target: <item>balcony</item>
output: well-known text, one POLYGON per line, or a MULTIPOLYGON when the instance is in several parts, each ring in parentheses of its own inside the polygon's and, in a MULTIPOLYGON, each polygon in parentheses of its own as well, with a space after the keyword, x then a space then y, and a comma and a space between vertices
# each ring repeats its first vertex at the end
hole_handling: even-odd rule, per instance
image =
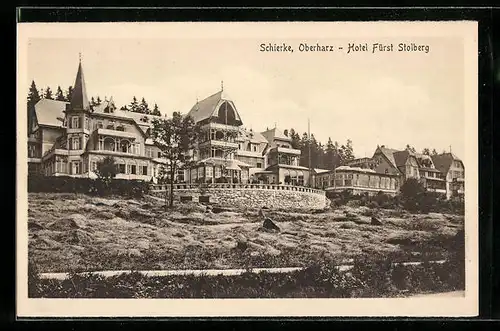
POLYGON ((297 156, 301 155, 301 151, 297 149, 282 147, 276 147, 270 150, 272 151, 270 152, 274 152, 286 154, 297 155, 297 156))
POLYGON ((210 146, 217 147, 221 147, 233 149, 238 149, 238 143, 222 140, 206 140, 208 141, 201 142, 199 145, 199 147, 210 146))
POLYGON ((213 123, 209 123, 203 126, 202 129, 213 129, 227 131, 239 131, 239 127, 237 126, 228 125, 219 123, 217 123, 211 122, 213 123))
POLYGON ((236 154, 240 156, 257 157, 262 157, 262 153, 261 152, 257 152, 244 150, 238 150, 237 149, 236 154))
POLYGON ((120 138, 135 139, 136 137, 136 135, 134 133, 123 131, 109 129, 99 128, 97 130, 97 134, 99 135, 116 137, 120 138))

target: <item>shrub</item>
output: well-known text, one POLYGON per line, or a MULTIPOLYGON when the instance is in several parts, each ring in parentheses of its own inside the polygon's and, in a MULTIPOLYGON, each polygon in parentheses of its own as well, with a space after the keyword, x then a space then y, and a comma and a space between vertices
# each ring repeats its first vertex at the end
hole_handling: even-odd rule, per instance
POLYGON ((77 193, 101 195, 109 194, 134 198, 140 198, 149 192, 149 183, 144 181, 137 180, 115 179, 111 180, 107 189, 105 189, 103 181, 89 178, 80 178, 65 176, 50 176, 28 175, 28 192, 37 193, 77 193))
MULTIPOLYGON (((125 298, 147 297, 152 298, 259 298, 294 297, 335 297, 339 298, 358 297, 383 297, 400 295, 404 293, 420 293, 430 291, 439 292, 465 289, 465 270, 459 261, 454 260, 441 264, 433 263, 405 266, 391 263, 390 259, 370 260, 363 259, 355 262, 354 268, 349 271, 341 271, 332 264, 321 262, 321 264, 314 263, 309 267, 295 272, 275 274, 263 272, 259 273, 246 272, 236 276, 179 275, 160 277, 146 277, 137 272, 106 278, 90 274, 72 274, 69 279, 62 281, 37 279, 35 285, 40 289, 36 296, 64 297, 125 298)), ((197 254, 194 258, 204 258, 197 254)))

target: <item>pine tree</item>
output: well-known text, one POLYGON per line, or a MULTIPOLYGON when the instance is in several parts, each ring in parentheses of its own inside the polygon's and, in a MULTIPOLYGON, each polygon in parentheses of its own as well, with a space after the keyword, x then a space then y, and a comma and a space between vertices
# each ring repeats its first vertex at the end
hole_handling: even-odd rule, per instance
POLYGON ((35 112, 35 104, 41 99, 35 83, 34 80, 33 80, 29 89, 27 100, 27 111, 28 119, 27 123, 28 127, 28 133, 30 133, 35 112))
POLYGON ((97 96, 96 100, 96 104, 99 105, 102 103, 102 102, 99 96, 97 96))
POLYGON ((328 141, 326 147, 324 165, 325 168, 329 170, 333 170, 336 166, 336 156, 337 152, 333 143, 330 137, 329 136, 328 141))
POLYGON ((137 99, 134 95, 131 103, 130 104, 130 108, 129 106, 130 111, 134 112, 138 112, 138 104, 137 99))
POLYGON ((121 107, 120 110, 125 111, 129 111, 129 110, 126 105, 125 105, 121 107))
POLYGON ((161 116, 161 114, 158 108, 158 106, 155 102, 154 108, 152 114, 156 116, 161 116))
POLYGON ((52 90, 51 91, 50 87, 47 87, 45 91, 45 98, 48 99, 52 100, 53 99, 52 90))
POLYGON ((300 146, 301 148, 300 166, 309 167, 309 147, 310 143, 308 134, 307 133, 303 133, 300 146))
POLYGON ((60 86, 57 87, 56 96, 56 100, 60 101, 64 101, 65 99, 64 94, 63 96, 63 92, 60 86))
POLYGON ((296 149, 300 149, 300 136, 296 133, 294 129, 292 127, 289 132, 289 136, 291 139, 291 144, 292 148, 296 149))
POLYGON ((149 106, 144 97, 143 97, 139 106, 139 112, 146 114, 150 114, 149 106))
POLYGON ((41 88, 40 91, 40 97, 41 99, 45 99, 45 93, 43 88, 41 88))
POLYGON ((345 160, 348 161, 352 160, 356 157, 354 157, 354 152, 352 144, 352 141, 349 139, 347 139, 345 152, 344 155, 345 160))
POLYGON ((433 149, 431 153, 432 156, 435 156, 439 154, 437 152, 436 149, 433 149))
POLYGON ((69 102, 71 101, 71 97, 73 92, 73 87, 71 86, 69 86, 67 92, 66 97, 66 101, 69 102))
POLYGON ((411 152, 416 153, 416 149, 412 146, 408 144, 407 144, 405 149, 411 152))
POLYGON ((430 155, 430 151, 429 148, 425 148, 422 150, 422 154, 426 155, 430 155))
POLYGON ((94 97, 91 97, 90 104, 91 106, 95 106, 96 105, 96 101, 95 101, 94 97))

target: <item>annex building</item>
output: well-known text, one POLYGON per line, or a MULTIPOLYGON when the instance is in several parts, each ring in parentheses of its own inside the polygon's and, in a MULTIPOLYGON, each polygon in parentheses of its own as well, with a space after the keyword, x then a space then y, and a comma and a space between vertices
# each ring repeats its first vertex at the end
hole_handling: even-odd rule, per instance
POLYGON ((377 147, 371 158, 362 158, 351 160, 347 165, 338 167, 334 170, 318 173, 315 177, 316 186, 328 191, 337 192, 347 190, 357 193, 375 194, 381 192, 392 195, 397 194, 402 184, 408 179, 413 178, 419 180, 428 191, 440 193, 449 198, 454 195, 463 196, 464 192, 465 170, 464 164, 457 156, 450 152, 431 156, 417 153, 407 150, 394 150, 383 145, 377 147))

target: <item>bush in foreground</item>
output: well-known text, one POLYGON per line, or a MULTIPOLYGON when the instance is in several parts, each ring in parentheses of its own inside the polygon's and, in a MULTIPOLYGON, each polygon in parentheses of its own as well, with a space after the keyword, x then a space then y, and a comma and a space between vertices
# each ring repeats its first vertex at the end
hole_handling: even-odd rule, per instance
POLYGON ((300 298, 341 298, 364 297, 391 297, 419 293, 465 290, 465 270, 463 262, 451 261, 440 264, 436 263, 426 263, 408 266, 394 265, 386 261, 358 261, 350 271, 339 271, 336 267, 329 265, 321 266, 317 265, 298 271, 280 274, 247 272, 237 276, 197 276, 191 275, 179 276, 147 277, 137 272, 106 278, 101 276, 88 274, 80 275, 74 274, 64 281, 53 280, 41 280, 35 277, 31 278, 30 288, 36 288, 36 291, 30 291, 31 297, 92 298, 300 298))
POLYGON ((86 178, 80 178, 65 176, 54 176, 32 175, 28 175, 28 192, 33 193, 77 193, 99 195, 113 195, 137 198, 143 197, 149 190, 149 183, 144 181, 137 180, 115 179, 111 179, 109 182, 98 179, 86 178))

